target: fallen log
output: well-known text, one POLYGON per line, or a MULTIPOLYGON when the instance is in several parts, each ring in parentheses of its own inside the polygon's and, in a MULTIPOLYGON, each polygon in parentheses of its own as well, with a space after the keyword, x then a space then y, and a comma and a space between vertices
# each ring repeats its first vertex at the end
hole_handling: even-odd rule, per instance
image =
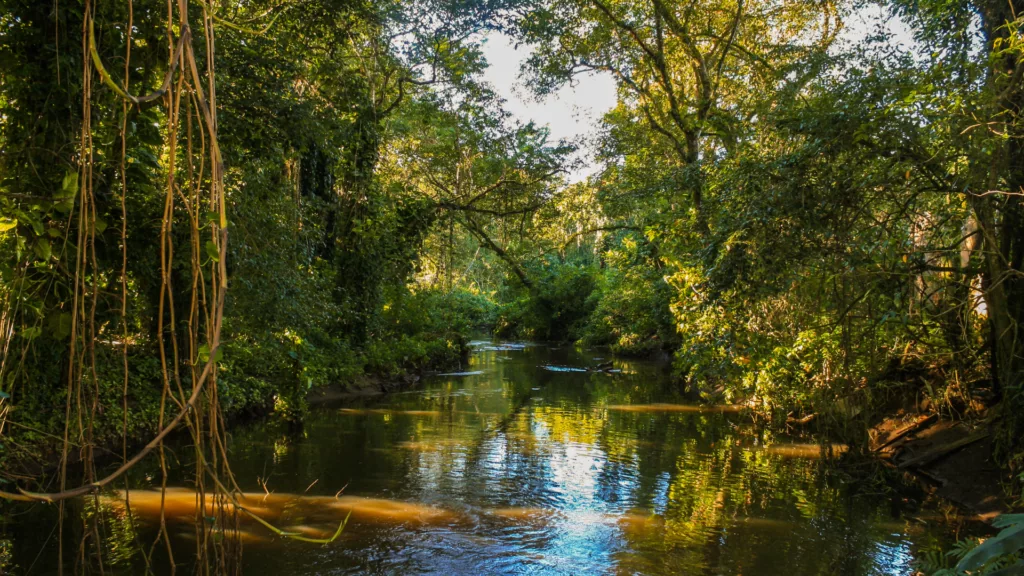
POLYGON ((786 423, 792 425, 805 425, 810 423, 816 418, 817 414, 815 412, 800 418, 796 418, 791 416, 787 418, 786 423))
POLYGON ((938 414, 932 414, 924 418, 918 420, 896 431, 887 439, 874 449, 875 452, 879 452, 895 443, 899 440, 929 425, 938 419, 938 414))

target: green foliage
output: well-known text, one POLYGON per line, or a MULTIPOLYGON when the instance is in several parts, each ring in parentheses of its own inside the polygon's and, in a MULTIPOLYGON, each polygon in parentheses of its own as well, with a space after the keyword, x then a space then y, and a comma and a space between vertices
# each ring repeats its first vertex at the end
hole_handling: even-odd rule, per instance
POLYGON ((18 567, 13 564, 13 542, 6 538, 0 539, 0 570, 7 572, 12 572, 18 567))
MULTIPOLYGON (((483 64, 474 34, 501 2, 375 2, 324 0, 288 4, 259 0, 225 10, 215 1, 218 130, 229 216, 228 287, 222 346, 215 354, 218 401, 228 416, 276 409, 290 423, 302 419, 310 387, 348 382, 365 370, 399 373, 458 363, 465 335, 492 313, 472 298, 410 300, 414 308, 448 310, 448 317, 396 319, 387 309, 418 267, 420 249, 438 217, 438 200, 381 167, 382 152, 402 137, 392 118, 427 118, 440 106, 433 90, 487 98, 475 77, 483 64)), ((101 416, 95 424, 98 442, 121 438, 123 380, 121 351, 127 349, 128 436, 137 442, 153 433, 165 384, 174 391, 191 389, 195 366, 211 357, 209 348, 190 349, 188 334, 204 334, 208 303, 202 271, 220 258, 209 235, 211 211, 194 203, 193 194, 209 180, 209 165, 192 162, 195 150, 209 145, 198 132, 198 98, 183 97, 178 121, 179 148, 170 154, 165 139, 170 120, 160 102, 126 107, 109 86, 93 77, 90 120, 96 219, 95 259, 85 285, 96 287, 96 308, 87 312, 97 331, 95 345, 101 416), (161 290, 161 224, 167 204, 166 183, 173 181, 175 190, 167 234, 176 248, 168 253, 171 291, 161 290), (121 318, 121 258, 126 260, 125 322, 121 318), (171 383, 161 378, 161 351, 167 360, 171 383), (199 238, 189 236, 192 221, 199 226, 199 238), (195 246, 199 262, 191 262, 189 246, 195 246), (200 296, 191 300, 191 289, 198 284, 200 296)), ((83 21, 82 5, 0 0, 0 293, 0 418, 12 419, 2 433, 17 436, 25 459, 49 448, 63 433, 71 324, 82 197, 79 172, 83 56, 77 36, 83 21)), ((165 5, 156 0, 134 0, 130 63, 126 66, 128 2, 95 5, 96 52, 117 84, 127 75, 128 93, 152 92, 167 72, 168 36, 165 5)), ((193 29, 196 56, 205 60, 205 45, 193 29)), ((489 146, 501 140, 490 132, 480 140, 489 146)))
POLYGON ((992 523, 993 527, 1002 529, 997 536, 987 539, 964 555, 957 564, 956 570, 962 572, 971 572, 980 571, 991 574, 997 570, 1003 574, 1009 574, 1024 571, 1024 561, 1019 556, 1024 549, 1024 514, 1005 514, 1000 516, 992 523))
POLYGON ((596 270, 587 263, 562 262, 552 259, 547 259, 529 268, 529 272, 536 285, 534 289, 519 295, 503 306, 496 324, 496 334, 540 341, 571 342, 582 337, 587 323, 595 307, 595 300, 590 297, 597 287, 596 270))
MULTIPOLYGON (((918 43, 914 55, 893 53, 891 39, 880 33, 845 46, 835 45, 834 15, 820 5, 795 2, 778 9, 755 3, 690 6, 674 2, 548 0, 530 5, 515 22, 516 38, 537 47, 524 71, 536 93, 549 94, 582 73, 605 71, 618 81, 619 105, 605 116, 597 150, 603 171, 534 217, 533 228, 548 221, 555 232, 539 232, 534 259, 563 254, 572 246, 602 260, 586 339, 628 352, 654 349, 656 340, 676 351, 677 374, 701 390, 752 401, 767 414, 820 412, 848 420, 903 387, 959 414, 975 394, 1007 398, 1000 438, 1005 463, 1021 464, 1023 356, 1017 331, 1022 319, 1020 195, 1024 180, 1019 112, 1022 103, 1020 17, 1010 4, 979 2, 892 2, 886 6, 908 18, 918 43)), ((557 284, 539 271, 534 291, 509 298, 502 329, 543 336, 537 303, 557 284)))
POLYGON ((494 306, 485 298, 463 291, 447 293, 431 290, 412 292, 401 290, 394 294, 385 306, 378 325, 379 330, 366 348, 366 368, 369 372, 389 376, 401 376, 420 371, 442 369, 461 364, 468 352, 468 335, 491 323, 494 316, 494 306))
MULTIPOLYGON (((997 446, 1005 463, 1024 463, 1024 340, 1017 331, 1024 323, 1024 145, 1021 20, 1012 4, 982 1, 889 2, 886 6, 910 20, 920 54, 893 54, 889 38, 873 35, 851 45, 835 45, 844 9, 819 3, 537 0, 315 1, 287 4, 261 0, 241 4, 217 21, 217 106, 229 223, 228 295, 217 379, 219 401, 233 414, 275 406, 288 421, 301 420, 310 387, 345 382, 364 370, 397 377, 460 362, 469 333, 492 328, 501 336, 605 345, 622 354, 673 352, 677 376, 704 392, 748 401, 777 419, 795 411, 864 419, 868 406, 899 387, 965 408, 976 393, 1004 399, 997 446), (574 143, 552 141, 546 128, 514 122, 498 96, 478 78, 484 63, 478 33, 497 27, 534 49, 524 72, 537 94, 549 94, 582 73, 605 72, 618 82, 619 104, 605 116, 595 149, 600 170, 586 182, 566 184, 574 143), (261 31, 241 25, 273 13, 273 25, 261 31)), ((81 5, 0 0, 0 408, 49 434, 56 432, 75 322, 80 206, 81 51, 71 31, 82 28, 81 5)), ((210 175, 186 151, 165 149, 166 106, 125 106, 107 83, 93 82, 90 114, 95 204, 94 312, 100 396, 113 414, 123 383, 119 352, 128 349, 132 430, 151 429, 164 383, 155 364, 162 352, 184 390, 210 349, 190 350, 187 335, 204 331, 190 297, 196 268, 219 260, 207 209, 190 203, 210 175), (196 250, 165 253, 161 235, 196 250)), ((112 69, 132 93, 145 93, 162 81, 170 48, 159 0, 135 0, 131 62, 112 69)), ((99 61, 124 63, 127 6, 102 2, 95 14, 99 61)), ((188 97, 177 120, 183 134, 193 134, 199 110, 188 97)))
POLYGON ((624 238, 620 249, 607 251, 605 255, 607 266, 599 276, 599 286, 589 298, 597 302, 588 320, 583 339, 590 344, 609 345, 612 351, 621 354, 641 356, 676 350, 679 339, 669 305, 671 298, 671 288, 662 276, 656 265, 644 260, 642 244, 624 238))
POLYGON ((972 576, 976 575, 1005 576, 1024 574, 1024 514, 1001 514, 992 523, 993 528, 1002 529, 997 535, 983 540, 971 539, 960 540, 947 553, 935 548, 928 550, 916 564, 919 570, 931 576, 972 576))
POLYGON ((387 377, 403 376, 426 369, 435 370, 458 364, 459 360, 464 358, 467 351, 464 342, 453 338, 399 335, 394 339, 370 342, 366 350, 366 367, 369 372, 387 377))

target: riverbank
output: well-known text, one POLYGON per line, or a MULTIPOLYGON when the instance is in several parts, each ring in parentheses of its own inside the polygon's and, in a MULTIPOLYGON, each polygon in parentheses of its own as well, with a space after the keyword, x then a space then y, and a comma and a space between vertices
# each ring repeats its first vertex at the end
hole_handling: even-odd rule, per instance
MULTIPOLYGON (((460 368, 466 361, 468 350, 465 338, 447 336, 416 343, 407 338, 387 352, 382 352, 387 343, 379 342, 360 359, 361 372, 351 373, 342 381, 311 387, 301 394, 302 401, 310 405, 331 401, 386 394, 413 386, 428 372, 460 368)), ((63 424, 44 430, 44 421, 30 420, 27 425, 8 416, 0 444, 0 490, 24 489, 36 492, 58 471, 62 457, 63 424)), ((127 431, 122 430, 121 398, 112 397, 109 406, 99 410, 116 415, 107 426, 94 428, 93 463, 100 467, 120 460, 123 448, 130 456, 150 441, 157 429, 160 384, 158 379, 145 386, 140 386, 134 381, 143 377, 154 378, 152 373, 137 369, 133 362, 133 382, 128 399, 127 431)), ((282 393, 287 387, 266 378, 243 377, 249 389, 239 394, 240 385, 228 385, 230 396, 225 395, 225 382, 243 372, 238 361, 234 361, 219 380, 221 415, 229 430, 253 422, 276 418, 285 420, 294 413, 292 404, 282 406, 282 393)), ((81 464, 81 451, 73 439, 66 457, 72 477, 81 464)), ((168 420, 176 413, 176 407, 169 402, 165 415, 168 420)), ((182 425, 169 438, 186 433, 182 425)), ((305 414, 306 406, 299 406, 297 413, 305 414)), ((55 404, 51 408, 63 412, 63 406, 55 404)))
POLYGON ((990 409, 982 413, 979 419, 958 421, 942 419, 935 413, 912 412, 890 416, 871 429, 870 450, 890 466, 913 475, 932 493, 955 504, 966 512, 974 515, 979 519, 988 521, 1002 513, 1012 511, 1017 504, 1007 491, 1013 483, 1013 476, 998 465, 994 453, 995 447, 991 428, 994 418, 987 413, 990 409))
POLYGON ((307 395, 307 402, 312 406, 330 402, 378 396, 405 390, 418 384, 422 380, 422 376, 418 374, 408 374, 396 377, 384 377, 379 375, 365 374, 353 378, 350 382, 342 384, 329 384, 312 389, 307 395))

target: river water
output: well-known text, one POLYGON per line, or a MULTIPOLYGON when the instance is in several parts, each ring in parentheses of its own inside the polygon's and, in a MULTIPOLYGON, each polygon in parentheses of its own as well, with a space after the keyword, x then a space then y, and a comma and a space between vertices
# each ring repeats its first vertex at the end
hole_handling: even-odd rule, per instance
MULTIPOLYGON (((231 464, 249 506, 282 529, 311 538, 328 538, 350 512, 349 522, 337 540, 325 546, 283 538, 254 523, 242 523, 243 573, 255 575, 418 574, 741 574, 745 575, 910 574, 915 554, 937 540, 948 541, 949 528, 914 487, 893 483, 848 483, 823 462, 821 447, 809 441, 773 436, 752 424, 749 417, 729 406, 700 407, 682 398, 658 364, 615 359, 613 372, 586 370, 607 361, 602 351, 478 341, 463 373, 427 377, 415 390, 315 407, 301 435, 290 435, 258 423, 235 430, 230 439, 231 464)), ((140 567, 131 541, 153 541, 159 504, 153 472, 132 472, 132 522, 125 521, 120 494, 104 496, 113 525, 103 536, 126 574, 140 567)), ((167 493, 165 507, 176 560, 186 563, 194 546, 194 493, 181 487, 167 493)), ((52 542, 44 547, 50 526, 41 519, 13 535, 20 568, 43 574, 56 570, 52 542)))

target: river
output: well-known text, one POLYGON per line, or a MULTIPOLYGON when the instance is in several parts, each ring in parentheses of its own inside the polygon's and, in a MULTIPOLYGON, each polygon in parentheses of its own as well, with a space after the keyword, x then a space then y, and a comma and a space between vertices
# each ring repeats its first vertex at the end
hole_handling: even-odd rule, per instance
MULTIPOLYGON (((415 390, 315 406, 301 434, 289 434, 259 422, 236 428, 230 436, 231 464, 248 505, 283 530, 310 538, 328 538, 351 512, 342 535, 327 546, 283 538, 252 522, 241 523, 245 575, 421 574, 741 574, 746 575, 911 574, 915 553, 937 541, 948 542, 949 527, 917 487, 896 482, 852 483, 822 460, 822 448, 813 442, 770 434, 733 406, 702 407, 681 397, 660 364, 615 359, 613 371, 587 370, 609 360, 600 350, 478 341, 463 372, 427 377, 415 390)), ((111 558, 128 574, 140 568, 131 542, 154 540, 159 506, 158 477, 151 468, 131 473, 133 521, 125 520, 122 492, 103 496, 112 527, 104 532, 111 558)), ((44 575, 56 571, 51 521, 43 513, 13 532, 18 565, 44 575)), ((194 493, 178 487, 166 493, 166 513, 175 559, 186 564, 194 547, 194 493)))

